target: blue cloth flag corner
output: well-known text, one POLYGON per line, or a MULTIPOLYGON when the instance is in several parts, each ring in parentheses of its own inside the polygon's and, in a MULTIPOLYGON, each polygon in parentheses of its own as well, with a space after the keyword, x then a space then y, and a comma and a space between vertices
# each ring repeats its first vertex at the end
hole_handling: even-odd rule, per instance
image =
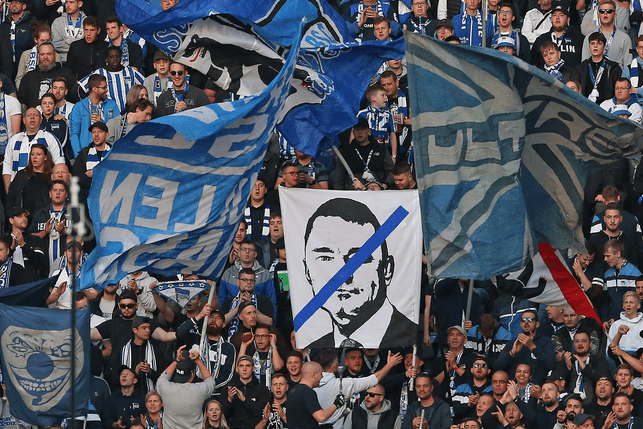
POLYGON ((358 42, 350 35, 346 22, 325 0, 209 0, 205 1, 185 0, 165 12, 155 5, 143 3, 138 0, 118 0, 117 5, 118 14, 128 26, 151 43, 172 54, 173 59, 205 74, 219 87, 239 97, 248 96, 262 91, 282 68, 289 51, 295 46, 292 42, 303 20, 303 30, 296 67, 291 83, 291 90, 278 123, 279 130, 292 145, 303 152, 315 156, 323 139, 335 136, 355 123, 361 97, 371 79, 386 60, 403 58, 404 54, 404 40, 358 42))
POLYGON ((57 424, 70 415, 71 377, 72 363, 75 367, 76 383, 76 416, 82 416, 87 413, 89 402, 90 362, 89 310, 79 310, 76 314, 76 326, 75 363, 71 357, 72 342, 70 329, 71 323, 71 311, 63 310, 8 306, 0 303, 0 354, 2 358, 2 371, 12 415, 33 425, 46 426, 57 424))
POLYGON ((405 32, 411 109, 414 113, 413 123, 417 179, 420 196, 425 244, 432 276, 486 280, 494 276, 520 270, 537 251, 537 243, 549 243, 555 248, 584 251, 581 212, 587 171, 593 165, 605 164, 625 156, 635 156, 642 146, 643 128, 630 121, 616 117, 568 88, 548 74, 502 52, 448 44, 405 32), (415 82, 432 82, 430 92, 415 82))
MULTIPOLYGON (((221 274, 244 209, 263 161, 270 137, 289 91, 297 50, 292 49, 284 66, 274 80, 260 94, 235 101, 201 107, 140 124, 115 144, 108 156, 95 169, 88 203, 97 238, 98 245, 83 264, 80 288, 95 287, 100 289, 109 284, 114 284, 129 273, 143 270, 170 276, 182 273, 216 278, 221 274)), ((292 41, 298 47, 299 33, 292 41)))

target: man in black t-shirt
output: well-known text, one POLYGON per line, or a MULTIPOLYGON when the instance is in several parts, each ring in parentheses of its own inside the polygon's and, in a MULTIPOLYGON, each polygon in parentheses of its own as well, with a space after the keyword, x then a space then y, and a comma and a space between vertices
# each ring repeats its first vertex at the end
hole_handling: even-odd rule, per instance
POLYGON ((343 395, 339 394, 332 405, 328 408, 323 410, 320 405, 316 394, 313 388, 318 387, 322 376, 322 368, 320 364, 315 362, 306 362, 302 368, 302 377, 300 383, 290 390, 288 407, 286 412, 287 420, 290 424, 290 428, 305 429, 315 429, 319 427, 319 423, 326 421, 338 408, 343 406, 345 402, 343 395))
MULTIPOLYGON (((111 339, 113 350, 117 351, 121 350, 129 340, 133 338, 132 323, 136 316, 136 312, 138 307, 137 294, 131 290, 126 290, 122 292, 118 301, 118 308, 120 311, 120 317, 115 317, 102 323, 95 328, 91 328, 91 337, 92 341, 100 341, 104 339, 111 339)), ((113 374, 121 367, 120 358, 120 353, 112 353, 106 375, 105 379, 113 382, 110 386, 113 390, 119 386, 116 383, 118 374, 113 374)), ((167 332, 160 328, 157 321, 152 319, 150 329, 152 338, 163 342, 167 342, 176 340, 175 332, 167 332)))

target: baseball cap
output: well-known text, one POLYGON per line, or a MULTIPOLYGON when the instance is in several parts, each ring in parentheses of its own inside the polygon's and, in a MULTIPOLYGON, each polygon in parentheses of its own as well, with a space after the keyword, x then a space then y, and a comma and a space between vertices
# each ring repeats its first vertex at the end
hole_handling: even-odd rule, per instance
POLYGON ((188 381, 194 370, 196 366, 195 362, 190 359, 184 359, 178 362, 174 373, 172 379, 173 382, 180 383, 184 383, 188 381))
POLYGON ((135 302, 137 302, 137 297, 136 293, 129 289, 125 289, 120 295, 120 300, 126 299, 130 299, 134 301, 135 302))
POLYGON ((20 207, 14 207, 13 209, 9 210, 8 214, 8 218, 11 218, 22 215, 24 213, 29 214, 29 212, 27 209, 20 207))
POLYGON ((170 61, 171 61, 171 59, 169 55, 162 51, 159 51, 155 53, 153 58, 153 62, 157 61, 159 59, 164 59, 170 61))
POLYGON ((465 330, 460 326, 456 325, 449 327, 447 331, 447 334, 449 334, 452 329, 457 329, 461 334, 465 336, 467 335, 465 330))
POLYGON ((436 30, 441 27, 445 27, 447 28, 454 29, 454 26, 452 21, 447 19, 442 19, 444 20, 438 20, 436 27, 436 30))
POLYGON ((623 104, 616 104, 613 108, 612 106, 611 113, 612 113, 616 115, 625 114, 629 116, 631 115, 631 113, 628 109, 628 106, 627 106, 623 104))
POLYGON ((88 129, 90 133, 93 129, 93 128, 97 127, 101 130, 105 132, 108 132, 108 128, 106 124, 102 122, 98 121, 90 125, 89 129, 88 129))
POLYGON ((138 316, 136 317, 135 317, 132 323, 132 328, 137 328, 141 325, 147 323, 151 323, 151 319, 147 317, 143 316, 138 316))
POLYGON ((594 416, 583 413, 578 413, 580 414, 577 414, 573 421, 574 425, 578 426, 584 424, 587 420, 588 419, 594 420, 594 416))
POLYGON ((493 48, 496 49, 500 47, 511 47, 515 49, 516 49, 516 42, 513 37, 507 36, 499 36, 497 40, 496 46, 493 48))
POLYGON ((564 13, 568 16, 569 16, 569 11, 566 5, 561 1, 555 1, 554 3, 553 1, 552 13, 556 11, 560 11, 564 13))
POLYGON ((369 128, 370 130, 370 126, 368 122, 365 118, 359 118, 357 122, 353 127, 354 128, 361 128, 359 129, 369 128))

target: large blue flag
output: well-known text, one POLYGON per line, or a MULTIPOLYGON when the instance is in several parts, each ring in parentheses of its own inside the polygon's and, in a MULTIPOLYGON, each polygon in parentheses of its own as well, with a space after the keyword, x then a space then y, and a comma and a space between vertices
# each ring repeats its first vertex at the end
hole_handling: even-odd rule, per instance
POLYGON ((83 264, 80 288, 113 284, 129 273, 144 270, 171 276, 179 273, 204 275, 215 279, 222 271, 244 209, 264 158, 269 139, 288 93, 298 49, 293 49, 279 75, 260 93, 237 101, 201 107, 140 124, 114 145, 107 158, 95 168, 88 202, 98 245, 83 264))
POLYGON ((167 11, 161 11, 160 7, 136 0, 118 0, 117 11, 123 22, 139 34, 162 49, 171 53, 174 59, 204 73, 220 87, 240 96, 255 94, 265 88, 281 69, 301 21, 305 21, 300 51, 285 108, 279 121, 279 130, 292 145, 307 154, 316 155, 321 141, 326 137, 332 138, 355 123, 360 101, 368 84, 385 60, 404 57, 403 41, 371 41, 360 44, 350 36, 346 23, 324 0, 213 0, 183 0, 167 11))
POLYGON ((610 114, 547 74, 514 57, 488 49, 457 46, 406 33, 406 39, 411 109, 414 113, 413 128, 425 243, 432 274, 436 276, 486 280, 496 275, 519 270, 537 251, 537 242, 550 243, 553 247, 583 251, 584 242, 581 230, 581 214, 586 174, 592 163, 606 163, 638 152, 643 129, 632 122, 610 114), (432 91, 427 91, 423 82, 430 82, 432 91))
POLYGON ((75 360, 72 361, 71 311, 63 310, 8 306, 0 303, 0 354, 2 358, 2 372, 13 416, 34 425, 51 426, 70 416, 71 378, 72 364, 75 368, 76 384, 76 415, 81 416, 87 413, 89 400, 90 363, 89 310, 79 310, 76 314, 76 325, 75 360))

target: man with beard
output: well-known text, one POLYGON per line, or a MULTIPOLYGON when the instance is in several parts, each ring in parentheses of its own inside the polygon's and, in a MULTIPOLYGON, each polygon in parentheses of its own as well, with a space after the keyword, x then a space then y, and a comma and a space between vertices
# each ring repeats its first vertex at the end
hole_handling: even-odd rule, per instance
POLYGON ((605 422, 608 416, 612 411, 614 388, 614 379, 607 374, 600 376, 596 383, 595 388, 595 399, 584 407, 589 414, 594 416, 596 419, 594 423, 595 427, 601 428, 605 422))
POLYGON ((612 412, 608 415, 603 427, 622 429, 643 429, 643 419, 633 415, 633 409, 635 408, 629 395, 624 392, 619 392, 614 395, 614 400, 612 408, 612 412))
POLYGON ((491 382, 488 378, 490 371, 490 366, 488 360, 483 357, 476 357, 470 370, 473 378, 467 383, 458 385, 452 399, 454 416, 458 419, 469 417, 474 417, 475 409, 480 398, 483 394, 492 392, 492 386, 491 382))
POLYGON ((446 403, 436 396, 433 395, 433 383, 431 378, 426 374, 420 374, 416 379, 415 387, 417 394, 419 400, 410 405, 402 424, 402 429, 446 429, 450 427, 452 423, 449 407, 446 403), (421 414, 424 414, 424 420, 421 420, 421 414))
POLYGON ((383 386, 379 384, 365 391, 364 400, 360 405, 356 405, 349 416, 346 418, 343 429, 361 429, 367 427, 376 427, 380 429, 392 429, 401 425, 400 417, 396 411, 391 406, 391 402, 385 398, 385 390, 383 386))
POLYGON ((559 410, 557 416, 558 420, 552 429, 565 429, 567 425, 565 424, 568 422, 573 422, 576 416, 584 412, 581 396, 577 394, 570 394, 566 399, 565 406, 564 410, 559 410))
POLYGON ((597 356, 590 355, 592 344, 589 333, 585 330, 579 329, 574 336, 574 340, 572 349, 575 352, 565 351, 563 355, 563 360, 559 363, 556 371, 562 375, 566 380, 566 384, 573 393, 578 394, 581 399, 583 404, 587 404, 593 400, 594 396, 593 386, 600 375, 609 373, 609 368, 605 359, 597 356))
POLYGON ((212 375, 216 382, 214 395, 218 397, 221 391, 225 388, 232 378, 236 359, 236 351, 233 345, 224 339, 222 332, 226 325, 223 314, 221 312, 211 309, 210 305, 206 304, 198 314, 184 322, 177 331, 177 338, 186 341, 187 347, 191 348, 193 344, 199 344, 200 340, 204 317, 208 315, 208 324, 206 330, 206 340, 201 351, 201 358, 212 375))
POLYGON ((64 77, 69 83, 75 82, 75 78, 71 70, 55 62, 56 50, 51 42, 44 42, 38 48, 38 55, 39 63, 36 69, 27 72, 23 78, 17 96, 23 107, 34 107, 38 106, 43 95, 47 93, 51 92, 53 79, 60 76, 64 77))
POLYGON ((537 330, 540 325, 538 320, 538 316, 536 312, 532 310, 526 310, 521 317, 521 327, 522 331, 512 345, 508 344, 498 358, 494 367, 496 369, 502 369, 514 374, 518 364, 525 363, 531 366, 534 382, 538 384, 543 380, 547 372, 555 367, 556 364, 554 350, 551 339, 538 334, 537 330))
MULTIPOLYGON (((121 350, 126 343, 132 338, 132 323, 136 316, 136 312, 138 307, 138 301, 136 293, 131 290, 126 290, 121 293, 118 305, 120 312, 120 317, 114 317, 91 329, 90 337, 92 341, 99 341, 110 338, 114 350, 121 350)), ((120 366, 120 353, 112 353, 106 375, 106 380, 111 381, 111 387, 118 387, 116 378, 121 374, 117 371, 120 366)), ((176 336, 174 332, 167 332, 160 328, 156 320, 152 320, 150 330, 152 338, 160 341, 167 342, 176 340, 176 336)))
POLYGON ((537 408, 535 414, 535 420, 537 423, 539 429, 551 429, 558 420, 558 412, 561 408, 561 405, 559 401, 559 387, 553 381, 546 381, 542 386, 542 406, 537 408))

